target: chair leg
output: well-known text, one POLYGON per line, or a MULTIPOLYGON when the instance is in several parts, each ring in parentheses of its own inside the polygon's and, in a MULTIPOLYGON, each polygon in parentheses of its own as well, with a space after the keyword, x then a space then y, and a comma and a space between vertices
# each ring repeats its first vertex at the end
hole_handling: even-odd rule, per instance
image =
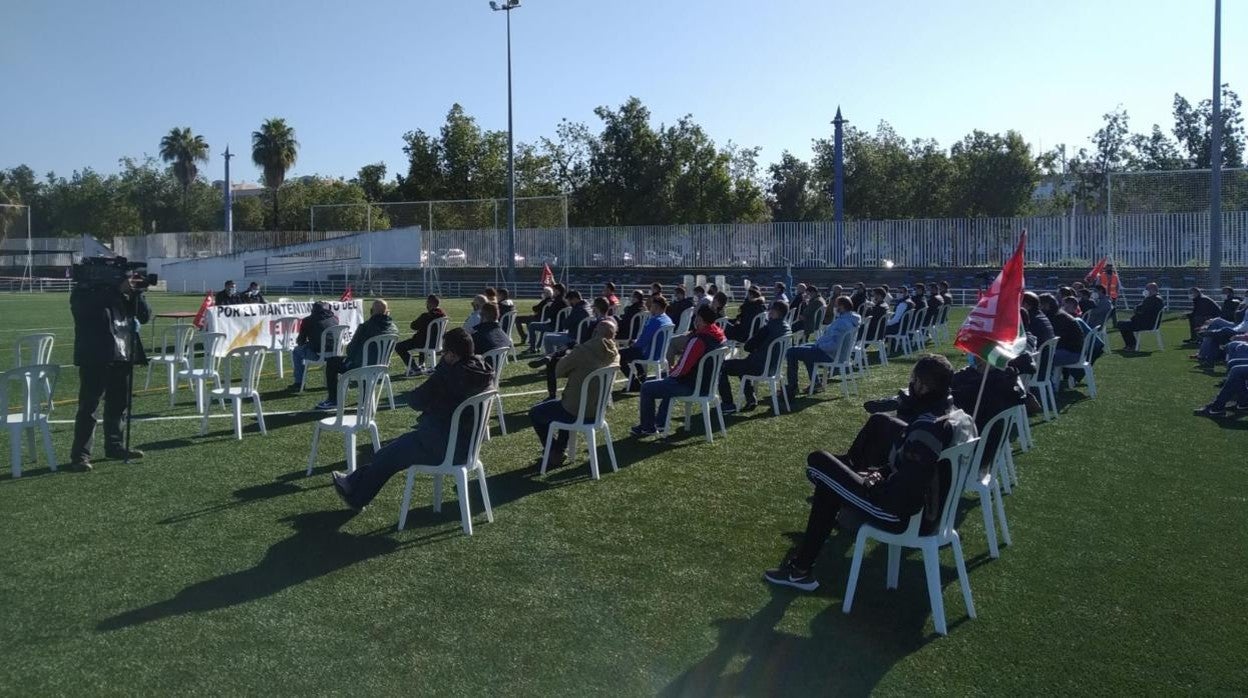
POLYGON ((589 461, 592 479, 596 480, 600 479, 600 475, 597 452, 597 447, 596 430, 592 429, 588 432, 587 442, 589 461))
POLYGON ((842 607, 843 613, 847 614, 851 611, 862 562, 866 539, 866 529, 860 528, 856 537, 855 546, 842 607))
POLYGON ((725 437, 727 436, 726 429, 722 407, 720 403, 716 402, 715 409, 717 413, 718 419, 720 426, 721 435, 725 437))
POLYGON ((54 472, 57 470, 57 460, 53 449, 49 424, 45 419, 44 421, 40 421, 39 427, 42 433, 43 442, 45 453, 50 470, 54 472))
POLYGON ((149 362, 147 367, 146 378, 144 385, 145 390, 150 388, 151 375, 152 371, 152 364, 149 362))
POLYGON ((1088 386, 1089 394, 1091 398, 1096 398, 1097 394, 1096 384, 1091 365, 1089 365, 1085 370, 1085 380, 1088 386))
POLYGON ((253 400, 254 408, 258 423, 260 432, 263 435, 267 435, 267 430, 264 417, 261 399, 258 393, 253 395, 253 400))
POLYGON ((492 512, 492 508, 488 491, 487 478, 483 468, 478 462, 478 467, 475 468, 484 509, 486 514, 487 522, 494 523, 494 518, 492 512))
POLYGON ((22 437, 19 429, 14 428, 10 428, 9 433, 10 439, 11 474, 14 479, 20 478, 21 474, 22 454, 22 437))
POLYGON ((306 472, 305 476, 311 476, 315 465, 319 444, 319 439, 321 431, 320 425, 318 422, 314 427, 310 453, 306 472))
POLYGON ((440 475, 435 475, 433 485, 433 510, 435 513, 441 511, 443 496, 443 482, 444 476, 440 475))
POLYGON ((470 536, 473 534, 466 468, 460 468, 455 473, 455 477, 461 517, 461 524, 466 535, 470 536))
POLYGON ((553 442, 555 431, 555 429, 549 428, 546 439, 540 468, 539 475, 544 476, 548 465, 549 456, 553 442))
POLYGON ((992 509, 993 503, 991 493, 985 484, 979 483, 975 487, 980 496, 980 505, 984 522, 984 526, 990 558, 996 559, 1000 556, 992 509))
POLYGON ((900 546, 891 544, 887 546, 887 566, 886 589, 895 589, 899 588, 899 580, 900 562, 902 550, 900 546))
POLYGON ((284 378, 284 351, 280 350, 276 352, 277 356, 278 369, 279 378, 284 378))
POLYGON ((374 454, 381 449, 381 443, 379 435, 379 430, 375 422, 370 425, 370 430, 374 454))
POLYGON ((777 381, 777 385, 779 385, 779 389, 784 402, 786 412, 791 412, 792 410, 787 391, 787 387, 783 381, 777 381))
POLYGON ((618 469, 616 457, 613 446, 613 439, 611 434, 609 425, 604 422, 603 427, 604 435, 604 439, 613 473, 614 472, 618 472, 618 469))
POLYGON ((501 435, 505 436, 508 433, 505 422, 505 418, 501 396, 496 396, 495 400, 497 416, 501 435))
POLYGON ((996 508, 996 516, 1000 523, 1001 531, 1001 538, 1005 545, 1012 545, 1012 541, 1008 526, 1008 522, 1005 513, 1004 508, 1003 497, 1000 484, 1000 479, 994 476, 993 488, 993 492, 996 508))
MULTIPOLYGON (((406 519, 408 514, 414 482, 415 470, 409 468, 407 474, 405 488, 400 511, 398 526, 398 530, 404 530, 406 519)), ((441 477, 435 476, 435 482, 439 481, 441 477)))
POLYGON ((773 415, 781 415, 779 398, 776 386, 773 382, 771 386, 771 400, 773 408, 773 415))
POLYGON ((32 424, 24 429, 28 454, 33 464, 38 462, 38 452, 36 446, 36 439, 35 428, 32 424))
POLYGON ((922 551, 929 596, 935 628, 937 633, 943 636, 948 634, 944 609, 940 575, 939 549, 934 544, 930 546, 924 544, 922 551))
POLYGON ((711 408, 708 402, 701 405, 702 418, 705 434, 705 440, 709 443, 713 443, 713 430, 711 418, 711 408))
POLYGON ((976 614, 966 569, 964 557, 959 535, 956 530, 951 532, 951 545, 953 552, 963 597, 968 616, 973 619, 976 618, 976 614))
POLYGON ((236 440, 242 440, 241 402, 241 400, 231 400, 231 404, 234 421, 234 428, 236 440))
POLYGON ((345 457, 348 473, 353 473, 356 469, 356 441, 354 432, 347 431, 344 435, 345 457))
POLYGON ((383 380, 385 381, 390 407, 392 411, 397 410, 391 380, 388 374, 383 376, 383 380))
POLYGON ((209 415, 209 411, 207 407, 201 410, 202 417, 201 420, 200 436, 206 435, 208 427, 209 415))

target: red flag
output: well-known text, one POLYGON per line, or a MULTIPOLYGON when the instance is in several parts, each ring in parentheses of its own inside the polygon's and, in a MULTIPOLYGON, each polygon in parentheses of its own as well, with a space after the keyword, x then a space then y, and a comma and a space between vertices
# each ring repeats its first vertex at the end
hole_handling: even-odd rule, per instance
POLYGON ((1085 280, 1097 281, 1107 261, 1107 257, 1103 256, 1096 264, 1085 278, 1085 280))
POLYGON ((996 367, 1002 368, 1022 350, 1019 344, 1020 306, 1021 296, 1024 286, 1024 255, 1026 234, 1024 230, 1014 253, 958 331, 955 346, 979 357, 996 367))
POLYGON ((349 284, 346 289, 342 295, 340 299, 341 302, 344 302, 353 300, 353 289, 349 284))
POLYGON ((540 283, 545 286, 552 286, 555 282, 555 278, 549 264, 544 264, 540 280, 540 283))
POLYGON ((192 324, 199 329, 203 329, 204 323, 204 317, 209 309, 215 305, 213 294, 210 292, 205 295, 205 297, 195 316, 192 324))

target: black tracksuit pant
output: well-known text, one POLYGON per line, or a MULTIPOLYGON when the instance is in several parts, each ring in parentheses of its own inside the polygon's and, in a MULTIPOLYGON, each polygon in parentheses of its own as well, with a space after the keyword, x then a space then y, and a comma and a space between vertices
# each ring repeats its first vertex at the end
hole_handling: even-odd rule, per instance
POLYGON ((95 412, 102 397, 104 402, 103 418, 105 450, 106 454, 118 452, 124 448, 124 437, 122 429, 122 420, 126 410, 129 396, 129 382, 132 366, 128 363, 116 362, 79 367, 80 381, 77 412, 75 418, 74 437, 71 449, 71 461, 84 457, 90 458, 96 423, 95 412))

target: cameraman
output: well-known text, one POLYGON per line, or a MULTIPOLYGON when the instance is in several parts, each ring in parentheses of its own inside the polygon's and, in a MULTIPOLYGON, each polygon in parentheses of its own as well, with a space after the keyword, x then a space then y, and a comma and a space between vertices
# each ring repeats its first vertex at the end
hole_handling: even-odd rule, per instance
POLYGON ((130 379, 134 364, 146 363, 136 323, 147 323, 150 318, 150 308, 142 293, 142 277, 126 275, 116 286, 87 284, 76 285, 71 294, 70 303, 75 326, 74 363, 79 369, 80 388, 70 460, 71 467, 82 470, 91 470, 91 449, 96 423, 94 414, 102 396, 104 401, 105 456, 116 459, 141 458, 143 454, 136 450, 127 451, 123 439, 122 422, 130 397, 130 379))

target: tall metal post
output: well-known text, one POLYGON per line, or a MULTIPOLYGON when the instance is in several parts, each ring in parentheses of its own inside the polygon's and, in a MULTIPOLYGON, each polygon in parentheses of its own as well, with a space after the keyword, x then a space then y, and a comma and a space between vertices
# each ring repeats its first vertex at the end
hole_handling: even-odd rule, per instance
POLYGON ((833 122, 834 128, 834 224, 835 232, 834 241, 835 249, 832 258, 835 266, 839 268, 843 266, 844 244, 843 215, 844 194, 843 167, 843 127, 848 121, 843 119, 839 105, 833 122))
POLYGON ((1221 74, 1220 63, 1220 32, 1221 0, 1215 0, 1214 37, 1213 79, 1210 180, 1211 186, 1210 205, 1209 288, 1216 289, 1221 288, 1222 240, 1221 184, 1222 154, 1221 74))
POLYGON ((232 189, 230 173, 230 159, 235 156, 230 152, 228 144, 224 154, 225 165, 224 184, 224 226, 227 233, 227 245, 229 253, 233 253, 233 246, 232 193, 232 189))
POLYGON ((508 233, 507 256, 508 279, 513 285, 516 281, 515 260, 515 179, 514 156, 514 130, 512 96, 512 73, 511 50, 510 12, 520 6, 520 0, 505 0, 501 5, 496 1, 490 1, 490 6, 493 11, 504 11, 507 16, 507 102, 508 124, 508 233))

